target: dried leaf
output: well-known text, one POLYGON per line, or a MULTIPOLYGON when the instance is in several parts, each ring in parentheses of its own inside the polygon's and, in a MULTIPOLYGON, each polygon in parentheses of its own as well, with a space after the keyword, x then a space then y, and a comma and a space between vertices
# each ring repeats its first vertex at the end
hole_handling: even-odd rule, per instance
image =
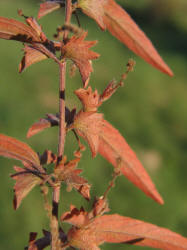
POLYGON ((30 164, 35 167, 40 168, 40 161, 38 156, 36 152, 35 152, 26 144, 14 138, 1 134, 0 135, 0 155, 5 156, 3 157, 13 158, 27 163, 30 164))
POLYGON ((15 181, 16 179, 16 183, 14 187, 14 202, 13 200, 14 209, 16 209, 20 206, 21 202, 27 195, 36 185, 40 184, 42 180, 38 177, 30 172, 22 168, 15 166, 14 168, 16 172, 16 174, 14 174, 11 176, 15 181))
POLYGON ((91 60, 96 59, 99 57, 99 54, 88 49, 91 47, 95 45, 96 43, 96 41, 84 41, 85 38, 87 34, 87 32, 85 32, 80 36, 73 36, 62 48, 63 57, 66 58, 71 59, 76 65, 79 69, 82 79, 85 88, 87 86, 89 79, 90 73, 93 71, 91 63, 91 60))
POLYGON ((55 1, 51 2, 53 1, 47 1, 45 2, 40 4, 40 8, 38 13, 38 17, 37 18, 39 19, 44 16, 60 8, 61 6, 61 4, 59 2, 55 1))
POLYGON ((32 27, 13 19, 9 19, 4 17, 0 17, 0 38, 10 40, 16 40, 18 41, 30 43, 35 42, 41 42, 41 39, 36 30, 35 31, 32 27))
POLYGON ((76 116, 74 120, 74 128, 75 128, 77 133, 85 139, 88 143, 90 147, 92 153, 92 157, 95 157, 98 151, 99 143, 99 136, 101 132, 102 134, 102 126, 103 118, 102 120, 103 115, 98 113, 92 112, 86 112, 80 111, 76 116))
POLYGON ((43 60, 47 58, 47 56, 31 46, 25 45, 24 48, 24 57, 23 57, 19 66, 19 71, 20 73, 28 67, 33 64, 43 60))
POLYGON ((122 173, 135 185, 139 188, 147 195, 152 198, 159 203, 163 205, 163 200, 160 195, 157 191, 151 179, 145 170, 133 151, 122 136, 117 129, 116 129, 110 124, 105 120, 103 120, 102 125, 102 131, 99 137, 99 143, 98 152, 115 167, 119 168, 122 173))
POLYGON ((158 53, 151 42, 144 33, 137 25, 124 9, 119 6, 114 0, 80 0, 78 5, 83 11, 83 12, 95 20, 100 26, 103 30, 106 27, 111 33, 114 36, 127 46, 131 50, 136 54, 141 57, 150 64, 161 71, 173 77, 173 73, 169 67, 167 66, 158 53), (95 8, 92 7, 95 6, 95 8))

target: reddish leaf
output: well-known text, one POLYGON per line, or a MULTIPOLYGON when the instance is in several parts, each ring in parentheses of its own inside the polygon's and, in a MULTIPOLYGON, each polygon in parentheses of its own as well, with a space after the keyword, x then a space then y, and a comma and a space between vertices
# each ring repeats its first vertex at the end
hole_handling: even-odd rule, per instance
POLYGON ((89 219, 89 214, 82 208, 79 210, 75 207, 72 205, 71 204, 70 210, 71 210, 70 212, 66 212, 61 216, 61 220, 68 223, 80 228, 81 227, 87 224, 88 223, 90 218, 89 219))
POLYGON ((10 40, 16 40, 18 41, 30 43, 35 42, 41 42, 41 39, 39 35, 36 30, 32 28, 32 27, 13 19, 9 19, 4 17, 0 17, 0 38, 10 40))
POLYGON ((120 167, 121 172, 135 185, 143 191, 143 192, 156 201, 161 204, 163 204, 163 200, 157 191, 152 181, 133 151, 132 150, 117 129, 116 129, 110 124, 107 121, 103 120, 102 131, 100 135, 98 152, 105 158, 115 167, 120 167))
POLYGON ((113 92, 113 88, 115 89, 115 86, 113 87, 109 85, 108 89, 104 91, 105 95, 102 94, 101 96, 96 92, 92 92, 92 89, 90 87, 86 90, 84 89, 80 89, 75 92, 81 101, 83 106, 84 111, 80 111, 75 117, 74 122, 72 126, 76 130, 78 134, 84 138, 88 143, 93 157, 95 157, 98 152, 115 167, 119 168, 122 173, 135 185, 139 188, 146 194, 161 204, 163 204, 163 200, 157 191, 154 185, 149 176, 134 153, 125 140, 121 135, 115 128, 102 118, 102 114, 96 113, 98 107, 102 102, 103 96, 109 97, 107 93, 113 92), (91 112, 88 110, 94 110, 91 112))
POLYGON ((113 0, 80 0, 78 5, 83 11, 83 12, 95 20, 100 26, 103 30, 106 27, 111 33, 114 36, 127 46, 131 50, 136 54, 141 57, 150 64, 158 69, 163 72, 173 77, 173 73, 169 67, 165 63, 157 52, 150 40, 146 36, 144 33, 136 24, 124 9, 123 9, 113 0))
POLYGON ((80 158, 76 158, 68 162, 64 163, 64 159, 62 163, 62 164, 58 166, 58 167, 55 171, 55 175, 58 180, 63 181, 67 184, 67 188, 70 192, 72 188, 74 188, 87 200, 91 199, 90 198, 90 186, 86 180, 80 176, 79 176, 82 171, 81 169, 77 169, 78 162, 80 161, 80 158))
POLYGON ((84 111, 91 112, 97 111, 97 109, 100 104, 100 96, 97 91, 98 90, 92 91, 92 88, 89 86, 87 90, 81 88, 76 90, 75 93, 80 100, 83 106, 84 111))
POLYGON ((38 155, 26 144, 14 138, 1 134, 0 135, 0 155, 5 156, 3 157, 13 158, 27 163, 38 168, 40 168, 40 161, 38 155))
POLYGON ((102 126, 103 118, 102 120, 103 115, 98 113, 92 112, 86 112, 80 111, 75 118, 74 123, 74 127, 79 135, 83 137, 88 143, 90 147, 92 153, 92 157, 95 157, 98 151, 99 143, 99 136, 101 132, 102 134, 102 126))
POLYGON ((15 181, 16 179, 16 183, 14 187, 14 199, 13 206, 14 204, 14 209, 16 209, 20 206, 21 202, 27 195, 36 185, 41 183, 42 180, 38 177, 30 172, 22 168, 15 166, 14 168, 16 172, 16 174, 14 174, 11 176, 15 181))
POLYGON ((31 65, 38 62, 43 60, 47 58, 47 56, 31 46, 25 45, 24 50, 24 57, 23 57, 19 66, 19 71, 20 73, 25 69, 31 65))
POLYGON ((85 88, 87 86, 89 79, 90 73, 93 71, 91 63, 91 60, 96 59, 99 57, 99 54, 88 49, 91 47, 95 45, 96 43, 96 41, 84 41, 85 38, 87 34, 87 32, 85 32, 80 36, 73 36, 62 48, 63 57, 66 58, 71 59, 76 65, 79 69, 82 79, 85 88))
POLYGON ((81 249, 97 249, 96 247, 101 244, 105 242, 114 243, 123 243, 143 246, 147 246, 155 248, 159 248, 165 250, 183 250, 187 249, 187 238, 182 237, 182 236, 167 229, 159 227, 155 225, 141 221, 126 217, 125 217, 116 214, 112 215, 105 215, 97 218, 83 228, 79 229, 72 228, 68 234, 68 238, 71 246, 80 248, 81 249), (91 246, 93 248, 87 248, 91 246))
POLYGON ((61 6, 62 5, 58 2, 52 1, 54 2, 50 1, 46 1, 46 2, 40 4, 40 8, 38 14, 38 19, 39 19, 44 16, 60 8, 61 6))

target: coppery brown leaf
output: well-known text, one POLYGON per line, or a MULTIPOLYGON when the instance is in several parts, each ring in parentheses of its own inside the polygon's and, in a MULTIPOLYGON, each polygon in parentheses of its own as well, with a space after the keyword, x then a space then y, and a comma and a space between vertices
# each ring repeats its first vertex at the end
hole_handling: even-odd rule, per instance
POLYGON ((29 129, 27 133, 27 138, 28 138, 42 131, 47 128, 55 126, 57 126, 59 121, 58 115, 49 114, 45 115, 47 116, 46 118, 42 118, 37 122, 32 125, 29 129))
MULTIPOLYGON (((187 247, 187 239, 180 235, 167 229, 159 227, 155 225, 138 220, 133 219, 128 217, 124 217, 117 214, 107 215, 97 217, 86 224, 80 228, 73 227, 69 230, 68 235, 69 244, 73 247, 81 249, 100 249, 97 247, 105 242, 112 243, 120 243, 138 245, 143 246, 147 246, 160 249, 167 250, 185 250, 187 247)), ((79 213, 76 217, 79 218, 79 213)), ((73 221, 76 221, 75 217, 73 221)))
POLYGON ((37 168, 40 168, 40 161, 38 156, 37 153, 32 150, 28 145, 14 138, 1 134, 0 135, 0 155, 5 156, 3 157, 13 158, 27 163, 37 168))
POLYGON ((40 8, 38 13, 38 17, 37 18, 39 19, 44 16, 60 8, 61 6, 62 5, 58 2, 52 1, 54 2, 50 1, 46 1, 46 2, 40 4, 40 8))
POLYGON ((113 127, 110 123, 103 119, 102 126, 102 131, 99 136, 99 143, 98 152, 115 167, 119 169, 127 178, 129 180, 140 189, 147 195, 159 203, 163 205, 163 199, 157 191, 151 179, 133 151, 129 146, 118 130, 113 127))
POLYGON ((13 19, 9 19, 4 17, 0 17, 0 38, 10 40, 15 40, 23 42, 31 43, 34 42, 41 42, 41 38, 40 35, 38 35, 37 31, 32 28, 32 27, 27 25, 23 23, 13 19))
POLYGON ((70 208, 70 212, 66 212, 62 214, 61 219, 61 221, 63 221, 73 225, 80 228, 81 227, 85 225, 89 222, 89 215, 82 207, 79 211, 75 206, 71 205, 70 208))
POLYGON ((162 59, 156 50, 151 42, 144 33, 137 25, 124 9, 123 9, 113 0, 79 0, 78 5, 83 11, 86 14, 95 20, 100 26, 103 29, 107 28, 111 33, 114 36, 127 46, 131 50, 136 54, 141 57, 150 64, 161 71, 173 77, 173 73, 171 70, 162 59))
POLYGON ((71 59, 76 65, 79 69, 82 79, 85 88, 87 86, 89 79, 90 73, 93 71, 91 63, 91 60, 96 59, 99 57, 99 54, 88 49, 91 47, 95 45, 97 41, 84 41, 85 37, 87 36, 87 32, 85 32, 80 36, 73 36, 62 48, 63 57, 66 58, 71 59))
POLYGON ((74 123, 74 128, 78 134, 84 138, 88 143, 90 147, 92 153, 92 157, 95 157, 98 151, 99 143, 99 136, 101 132, 102 134, 102 126, 103 118, 102 120, 103 115, 95 112, 85 112, 81 111, 75 116, 74 123))
POLYGON ((84 177, 79 176, 82 171, 81 169, 77 169, 78 162, 80 161, 80 158, 76 158, 68 162, 62 162, 62 164, 58 166, 59 167, 55 170, 55 174, 56 178, 60 180, 60 181, 64 181, 67 185, 68 190, 72 191, 70 190, 73 188, 74 188, 87 200, 91 199, 90 198, 90 187, 91 187, 88 183, 88 181, 83 178, 84 177))
POLYGON ((22 168, 15 166, 14 168, 16 172, 16 174, 14 174, 11 176, 15 181, 16 179, 16 183, 14 187, 14 202, 13 200, 14 209, 16 209, 20 206, 21 202, 27 195, 36 185, 40 184, 42 180, 38 177, 30 172, 22 168))
POLYGON ((74 120, 73 127, 77 132, 81 136, 88 142, 93 157, 95 157, 98 152, 116 168, 124 175, 135 185, 139 188, 146 194, 161 204, 163 204, 163 200, 157 191, 151 179, 134 153, 117 129, 116 129, 105 120, 102 118, 102 114, 96 113, 97 108, 100 104, 100 97, 97 92, 93 92, 89 86, 88 90, 80 89, 75 92, 81 101, 83 106, 83 110, 82 110, 76 115, 74 120), (94 112, 87 112, 87 110, 94 110, 94 112))
POLYGON ((46 55, 42 53, 38 50, 31 46, 25 45, 23 51, 24 49, 24 55, 22 59, 20 64, 19 65, 19 71, 20 73, 28 67, 33 64, 46 59, 47 57, 46 55))

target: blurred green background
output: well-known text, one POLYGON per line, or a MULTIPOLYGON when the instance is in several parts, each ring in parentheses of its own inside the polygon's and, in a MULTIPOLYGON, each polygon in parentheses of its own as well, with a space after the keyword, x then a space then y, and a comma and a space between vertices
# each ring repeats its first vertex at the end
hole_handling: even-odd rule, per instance
MULTIPOLYGON (((160 206, 146 196, 123 177, 118 178, 115 188, 110 192, 109 197, 111 212, 135 218, 166 227, 187 237, 187 152, 187 51, 187 0, 156 0, 119 1, 149 37, 164 59, 174 72, 175 76, 171 78, 161 73, 136 56, 107 32, 101 32, 94 21, 90 20, 79 13, 82 26, 89 30, 88 39, 99 40, 94 50, 102 55, 98 60, 93 62, 94 72, 91 77, 90 84, 101 92, 109 81, 114 78, 119 79, 129 58, 136 60, 136 66, 134 72, 129 74, 124 88, 121 89, 107 102, 99 110, 105 114, 105 118, 118 128, 121 133, 135 151, 155 183, 165 202, 165 206, 160 206)), ((21 44, 17 42, 0 40, 0 132, 17 138, 28 143, 34 149, 39 152, 49 149, 56 151, 57 128, 50 129, 28 140, 26 138, 27 130, 31 124, 47 113, 56 113, 58 109, 58 69, 52 61, 48 60, 32 66, 22 74, 18 74, 18 66, 23 54, 21 44)), ((0 250, 21 250, 27 244, 29 232, 39 232, 40 236, 42 228, 48 229, 48 221, 43 206, 42 199, 39 188, 34 189, 23 202, 18 210, 14 211, 12 207, 13 189, 14 181, 10 179, 9 174, 13 172, 12 165, 22 165, 14 160, 0 159, 1 170, 0 187, 0 250)), ((93 161, 88 149, 84 154, 80 166, 84 171, 84 175, 92 185, 92 196, 99 196, 103 194, 111 178, 113 167, 98 155, 93 161)), ((23 9, 25 15, 36 16, 40 1, 36 0, 0 0, 0 16, 12 17, 21 20, 17 13, 18 8, 23 9)), ((44 30, 52 40, 56 27, 63 22, 63 12, 57 11, 40 20, 44 30)), ((71 203, 78 206, 83 205, 87 208, 91 206, 75 192, 67 193, 62 186, 62 197, 61 211, 67 211, 71 203)), ((78 101, 73 95, 73 90, 81 86, 80 76, 78 74, 71 80, 68 76, 66 94, 67 104, 70 108, 79 105, 78 101)), ((69 157, 75 148, 76 142, 72 134, 68 134, 66 142, 66 152, 69 157)), ((104 244, 101 249, 137 249, 141 247, 126 246, 121 244, 114 245, 104 244)))

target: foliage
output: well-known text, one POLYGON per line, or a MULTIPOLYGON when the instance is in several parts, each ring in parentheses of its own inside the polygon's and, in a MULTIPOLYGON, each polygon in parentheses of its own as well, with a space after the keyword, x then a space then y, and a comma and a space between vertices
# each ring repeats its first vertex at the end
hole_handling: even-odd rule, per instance
MULTIPOLYGON (((59 127, 59 142, 57 155, 47 150, 42 155, 38 155, 26 144, 13 138, 4 135, 0 135, 0 154, 6 157, 14 158, 22 162, 24 168, 14 167, 16 173, 11 176, 17 181, 14 188, 15 193, 14 206, 17 209, 23 199, 35 185, 40 185, 44 198, 45 208, 50 219, 50 232, 44 231, 44 237, 36 241, 36 234, 30 234, 29 249, 42 249, 46 246, 51 244, 52 249, 59 249, 71 246, 83 249, 98 249, 99 245, 105 242, 137 244, 166 249, 185 249, 187 242, 184 237, 165 229, 129 218, 116 215, 102 215, 109 211, 107 199, 108 192, 114 185, 115 179, 122 174, 126 177, 146 194, 161 204, 164 202, 153 183, 134 153, 117 130, 104 119, 102 114, 97 112, 98 107, 105 101, 121 86, 127 75, 133 68, 133 62, 129 61, 127 65, 127 72, 122 77, 118 85, 112 80, 101 94, 92 90, 90 86, 87 88, 92 67, 90 60, 98 58, 98 54, 88 49, 95 44, 95 41, 85 41, 86 32, 77 27, 72 25, 70 21, 72 13, 76 12, 77 8, 81 8, 83 12, 95 20, 102 29, 106 28, 123 43, 149 63, 165 73, 173 76, 173 73, 160 57, 150 41, 123 9, 112 0, 105 1, 81 0, 71 6, 71 1, 66 1, 66 22, 58 31, 56 37, 59 41, 53 41, 48 39, 34 18, 24 16, 20 10, 19 14, 26 19, 26 24, 15 20, 4 18, 0 18, 0 37, 4 39, 15 40, 29 44, 24 46, 24 55, 19 68, 21 72, 33 63, 50 58, 58 64, 60 70, 59 115, 48 114, 46 119, 42 119, 31 127, 28 133, 29 137, 44 129, 55 125, 59 127), (78 209, 72 206, 70 212, 62 215, 61 220, 73 224, 72 228, 66 233, 59 229, 58 218, 58 209, 60 186, 62 182, 66 183, 68 192, 74 187, 85 199, 90 200, 89 190, 90 186, 86 180, 78 175, 82 172, 77 167, 84 149, 78 136, 82 137, 88 142, 93 158, 98 152, 115 167, 113 178, 103 196, 96 199, 90 212, 86 212, 82 209, 78 209), (65 106, 65 71, 67 59, 73 60, 74 66, 79 68, 84 88, 75 90, 75 95, 81 100, 82 108, 77 112, 65 106), (65 134, 71 131, 75 133, 78 143, 78 149, 74 154, 74 159, 68 160, 64 153, 65 134), (47 196, 49 187, 53 188, 53 196, 52 207, 48 202, 47 196), (49 173, 48 164, 54 164, 53 174, 49 173), (70 37, 70 30, 75 34, 70 37)), ((43 16, 56 9, 64 7, 64 3, 46 2, 40 5, 39 17, 43 16)))

